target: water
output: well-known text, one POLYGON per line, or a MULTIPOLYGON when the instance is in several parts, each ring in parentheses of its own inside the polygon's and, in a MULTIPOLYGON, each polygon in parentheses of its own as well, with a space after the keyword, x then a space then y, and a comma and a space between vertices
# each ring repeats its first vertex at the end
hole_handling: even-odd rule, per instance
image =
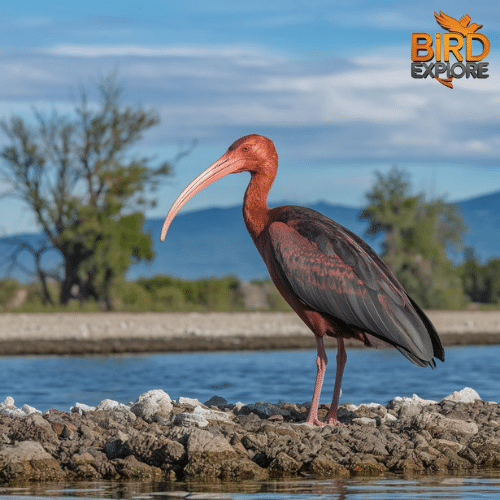
MULTIPOLYGON (((284 400, 291 403, 310 401, 316 373, 315 350, 295 351, 221 352, 178 354, 63 357, 0 357, 0 402, 9 395, 14 398, 18 407, 28 404, 42 411, 54 408, 66 411, 77 402, 93 405, 106 398, 126 403, 137 399, 140 394, 151 389, 163 389, 174 399, 185 396, 205 401, 216 394, 225 398, 229 403, 284 400)), ((396 350, 348 349, 348 358, 344 376, 342 402, 361 403, 374 402, 385 404, 395 396, 411 396, 415 393, 425 399, 439 400, 451 393, 468 385, 478 391, 483 400, 500 401, 500 388, 498 370, 500 363, 500 346, 448 347, 446 363, 439 362, 436 370, 414 366, 396 350)), ((335 374, 335 351, 328 351, 329 360, 321 402, 330 402, 332 394, 335 374)))
POLYGON ((37 485, 13 488, 0 488, 0 499, 12 500, 17 499, 21 500, 43 498, 56 498, 60 500, 69 500, 78 497, 91 499, 120 498, 143 500, 161 500, 165 499, 178 500, 211 500, 215 499, 232 500, 399 500, 446 499, 478 500, 497 499, 500 494, 500 475, 485 474, 477 477, 426 477, 415 479, 387 478, 314 480, 293 480, 215 484, 198 484, 194 483, 182 484, 134 483, 97 483, 66 485, 59 487, 52 485, 37 485))
MULTIPOLYGON (((11 395, 19 407, 26 403, 42 411, 52 408, 67 410, 77 402, 93 405, 106 398, 124 402, 135 401, 140 394, 151 389, 162 388, 174 399, 180 396, 196 398, 203 402, 216 394, 231 402, 279 401, 301 402, 310 401, 316 371, 314 350, 298 351, 275 351, 69 357, 0 357, 0 401, 11 395)), ((77 497, 153 499, 170 498, 222 498, 238 500, 286 500, 290 499, 359 500, 363 499, 418 500, 423 498, 478 499, 498 498, 500 494, 500 474, 483 476, 404 479, 398 478, 351 479, 326 481, 306 480, 216 485, 133 483, 94 483, 87 485, 36 485, 25 488, 0 488, 0 498, 37 498, 44 497, 66 499, 77 497)), ((425 399, 440 400, 447 395, 468 386, 478 391, 483 400, 500 401, 499 367, 500 363, 500 346, 448 347, 444 364, 439 362, 436 370, 415 367, 396 350, 348 349, 341 402, 361 403, 374 402, 385 404, 395 396, 411 396, 415 393, 425 399)), ((335 373, 335 351, 327 351, 330 361, 325 379, 322 402, 330 402, 335 373)))

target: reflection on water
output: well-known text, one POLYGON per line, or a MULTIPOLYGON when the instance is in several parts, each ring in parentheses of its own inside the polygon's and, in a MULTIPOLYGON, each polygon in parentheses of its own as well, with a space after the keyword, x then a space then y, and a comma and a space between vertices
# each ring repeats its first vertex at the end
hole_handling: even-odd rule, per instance
POLYGON ((411 479, 391 478, 378 479, 300 480, 286 480, 262 482, 249 481, 238 483, 165 483, 81 483, 73 485, 42 485, 13 488, 0 488, 0 498, 25 500, 29 498, 56 498, 60 500, 76 498, 103 499, 103 498, 148 500, 173 499, 201 500, 206 499, 251 500, 281 500, 304 499, 341 500, 415 500, 435 498, 478 500, 499 498, 500 492, 500 472, 490 472, 478 477, 427 477, 411 479))

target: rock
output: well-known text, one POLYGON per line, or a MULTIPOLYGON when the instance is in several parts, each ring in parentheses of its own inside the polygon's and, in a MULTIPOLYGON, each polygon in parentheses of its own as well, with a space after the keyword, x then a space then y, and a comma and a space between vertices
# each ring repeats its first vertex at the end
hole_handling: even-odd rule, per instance
POLYGON ((104 452, 109 460, 112 460, 118 458, 125 458, 132 454, 132 450, 127 442, 120 439, 111 439, 105 443, 103 448, 104 452))
POLYGON ((0 405, 0 414, 3 415, 17 417, 22 417, 26 415, 24 411, 18 408, 14 404, 15 400, 11 397, 7 397, 0 405))
POLYGON ((184 470, 185 477, 205 480, 219 478, 223 475, 223 470, 229 470, 228 462, 235 460, 238 456, 228 441, 222 435, 215 435, 205 430, 197 429, 188 435, 186 446, 187 456, 188 462, 184 470))
POLYGON ((217 421, 230 422, 231 420, 229 416, 226 412, 223 412, 215 410, 202 408, 201 406, 197 406, 193 411, 193 415, 199 415, 203 417, 209 421, 217 421))
POLYGON ((432 434, 439 434, 446 430, 453 434, 466 435, 474 435, 479 432, 479 428, 477 424, 473 422, 467 422, 460 420, 448 418, 438 413, 422 413, 415 417, 413 421, 416 426, 426 429, 432 434))
POLYGON ((465 387, 464 389, 455 392, 445 397, 443 401, 449 400, 448 401, 460 402, 465 403, 472 403, 477 400, 481 400, 481 398, 475 390, 468 387, 465 387))
POLYGON ((131 410, 137 417, 140 417, 147 422, 151 422, 160 421, 168 419, 172 410, 173 406, 169 395, 162 390, 151 390, 139 396, 136 402, 132 405, 131 410))
POLYGON ((103 400, 97 405, 96 410, 109 411, 131 411, 131 407, 122 403, 109 399, 104 399, 106 400, 103 400))
POLYGON ((10 445, 5 445, 0 448, 0 483, 27 482, 39 481, 40 482, 62 480, 64 473, 61 468, 59 463, 48 453, 43 448, 39 443, 32 441, 24 441, 10 445))
MULTIPOLYGON (((281 402, 277 405, 263 402, 246 405, 224 405, 225 411, 189 404, 181 398, 174 404, 164 391, 151 391, 142 395, 130 406, 106 399, 94 408, 79 404, 69 412, 51 410, 43 415, 37 412, 27 416, 25 410, 0 417, 0 483, 28 481, 93 481, 108 480, 187 481, 191 480, 224 481, 259 480, 308 474, 320 477, 339 477, 390 474, 467 473, 500 468, 500 404, 483 402, 475 397, 464 399, 464 393, 456 400, 445 398, 438 404, 418 398, 394 398, 386 407, 377 404, 341 405, 339 411, 344 426, 312 427, 303 423, 308 410, 305 405, 281 402)), ((17 411, 13 398, 6 398, 1 407, 17 411)), ((326 413, 328 405, 321 405, 321 415, 326 413)))
POLYGON ((214 406, 219 408, 223 407, 227 405, 227 400, 222 397, 214 395, 214 396, 205 402, 204 405, 208 407, 214 406))
POLYGON ((195 407, 200 405, 201 404, 198 399, 196 399, 185 397, 179 397, 177 401, 176 401, 179 405, 183 405, 195 407))
POLYGON ((191 459, 196 456, 206 453, 218 453, 227 452, 231 454, 235 452, 227 440, 222 435, 215 435, 208 431, 204 430, 196 430, 189 434, 186 447, 188 458, 191 459))
POLYGON ((420 413, 422 407, 437 404, 437 402, 433 400, 425 400, 421 398, 417 395, 413 394, 412 398, 404 397, 397 397, 390 401, 387 406, 387 410, 395 410, 399 417, 410 417, 416 415, 420 413))
POLYGON ((14 441, 33 441, 43 446, 46 451, 52 452, 56 450, 59 443, 58 438, 51 425, 40 413, 34 413, 21 419, 17 418, 12 424, 11 427, 10 438, 14 441))
POLYGON ((382 464, 378 463, 373 463, 369 462, 365 463, 362 462, 354 466, 351 470, 351 474, 356 477, 363 476, 378 476, 385 473, 387 471, 386 467, 382 464))
POLYGON ((370 427, 375 427, 377 426, 377 422, 376 419, 365 417, 360 417, 352 419, 352 423, 357 423, 363 425, 372 426, 370 427))
POLYGON ((280 452, 273 460, 270 464, 268 468, 270 477, 277 478, 295 475, 301 467, 301 464, 296 460, 291 457, 284 452, 280 452))
POLYGON ((25 404, 21 407, 21 411, 23 411, 26 415, 30 415, 36 413, 41 414, 41 412, 35 408, 30 406, 26 404, 25 404))
POLYGON ((382 416, 381 422, 384 423, 388 423, 397 421, 397 418, 393 415, 389 413, 387 413, 383 418, 382 416))
POLYGON ((265 402, 256 402, 256 403, 245 405, 240 408, 238 413, 244 414, 255 413, 261 416, 266 417, 277 414, 282 415, 289 415, 290 413, 287 409, 283 409, 273 404, 265 402))
POLYGON ((96 410, 96 407, 91 406, 77 402, 74 407, 73 407, 69 410, 73 413, 86 414, 84 413, 92 412, 96 410))
POLYGON ((350 473, 344 466, 330 459, 323 455, 321 455, 314 458, 308 467, 309 472, 315 475, 323 477, 349 477, 350 473))
POLYGON ((160 468, 151 466, 139 461, 133 456, 129 456, 124 459, 117 459, 113 461, 114 467, 121 477, 132 480, 160 480, 164 476, 160 468))
POLYGON ((207 427, 209 423, 207 419, 203 415, 191 413, 187 413, 183 412, 175 415, 174 420, 174 425, 189 426, 193 425, 200 428, 207 427))

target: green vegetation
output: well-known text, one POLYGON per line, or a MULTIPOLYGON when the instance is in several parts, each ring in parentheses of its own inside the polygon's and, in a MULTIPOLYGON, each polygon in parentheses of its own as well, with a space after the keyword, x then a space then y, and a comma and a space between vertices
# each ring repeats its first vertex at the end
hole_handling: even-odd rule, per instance
MULTIPOLYGON (((112 290, 113 302, 113 310, 132 312, 195 312, 233 312, 253 309, 245 306, 245 299, 242 284, 238 279, 232 276, 221 278, 202 279, 189 281, 165 276, 157 276, 122 283, 112 290)), ((93 300, 83 302, 73 298, 64 305, 56 304, 48 305, 43 303, 43 292, 40 282, 24 286, 11 279, 0 280, 0 312, 90 312, 102 310, 98 302, 93 300)), ((286 311, 291 310, 268 279, 256 285, 263 298, 264 310, 286 311)), ((57 297, 59 284, 54 281, 48 281, 48 290, 52 297, 57 297)))
MULTIPOLYGON (((89 104, 87 93, 82 90, 79 102, 70 116, 62 116, 55 112, 48 116, 37 110, 32 122, 15 115, 0 121, 0 126, 10 143, 0 151, 0 176, 10 189, 7 193, 21 200, 32 213, 50 244, 41 248, 33 248, 21 241, 20 246, 31 251, 36 261, 38 278, 42 286, 41 302, 46 305, 66 305, 75 298, 82 302, 97 302, 102 309, 112 310, 115 302, 111 292, 119 285, 125 285, 125 273, 132 263, 154 258, 151 236, 143 233, 144 209, 155 205, 154 193, 160 181, 171 173, 171 165, 165 162, 154 166, 150 158, 134 156, 131 152, 144 133, 159 123, 159 117, 156 111, 138 106, 124 106, 121 102, 122 90, 112 76, 103 80, 97 87, 99 98, 97 105, 89 104), (55 249, 62 255, 63 267, 57 272, 47 273, 41 268, 42 253, 55 249), (49 289, 48 280, 57 280, 60 284, 57 298, 49 289)), ((180 152, 176 160, 188 152, 180 152)))
POLYGON ((489 304, 500 306, 500 259, 492 259, 484 265, 480 264, 472 249, 466 248, 464 262, 460 267, 460 272, 463 289, 474 303, 489 304))
POLYGON ((368 205, 362 212, 361 217, 370 220, 368 234, 386 233, 381 256, 401 282, 412 298, 424 308, 449 309, 463 308, 469 300, 463 288, 459 267, 455 266, 447 257, 447 250, 449 246, 459 247, 466 227, 455 207, 446 203, 442 198, 427 202, 422 194, 411 195, 411 185, 407 173, 394 166, 387 176, 377 173, 377 180, 374 186, 367 194, 368 205))

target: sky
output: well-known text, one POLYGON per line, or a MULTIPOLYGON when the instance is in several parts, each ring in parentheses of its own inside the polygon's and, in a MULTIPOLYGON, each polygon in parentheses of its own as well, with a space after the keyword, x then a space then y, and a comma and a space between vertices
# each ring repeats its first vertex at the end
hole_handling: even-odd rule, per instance
MULTIPOLYGON (((414 191, 457 201, 500 190, 500 8, 496 1, 366 1, 265 1, 237 2, 233 0, 193 1, 49 1, 17 1, 0 6, 0 118, 17 114, 29 120, 34 109, 71 115, 82 86, 90 90, 104 77, 115 71, 124 86, 124 104, 157 109, 162 123, 147 133, 137 148, 137 154, 149 154, 162 161, 169 160, 195 138, 197 146, 175 166, 175 176, 159 190, 158 207, 147 213, 147 217, 164 217, 173 200, 194 177, 221 156, 234 140, 253 132, 273 139, 280 158, 279 173, 269 197, 270 206, 286 201, 305 205, 319 201, 361 207, 378 171, 387 172, 394 164, 410 172, 414 191), (412 32, 444 32, 433 17, 436 10, 458 19, 467 13, 491 42, 487 79, 456 79, 451 90, 430 78, 417 80, 411 77, 410 41, 412 32)), ((240 204, 249 178, 246 174, 222 179, 189 201, 184 210, 240 204)), ((0 196, 0 234, 36 231, 35 220, 16 199, 0 196)), ((0 194, 6 194, 10 187, 0 180, 0 194)), ((0 148, 9 142, 0 133, 0 148)))

